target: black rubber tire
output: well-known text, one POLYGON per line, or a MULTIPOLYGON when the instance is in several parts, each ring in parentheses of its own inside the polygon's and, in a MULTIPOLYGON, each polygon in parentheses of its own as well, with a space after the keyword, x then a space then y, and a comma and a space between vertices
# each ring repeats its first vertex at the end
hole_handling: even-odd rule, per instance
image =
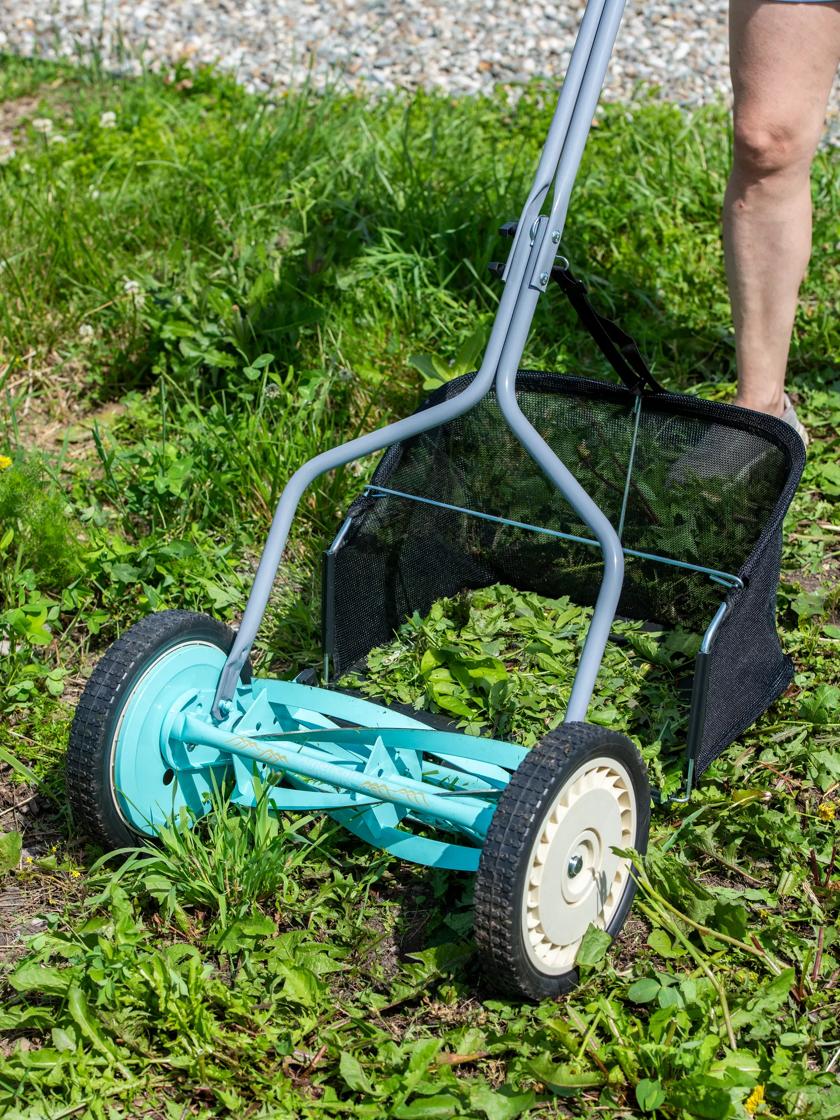
MULTIPOLYGON (((539 971, 526 949, 521 926, 523 890, 532 849, 544 819, 566 781, 588 760, 601 756, 615 759, 623 765, 630 777, 636 802, 636 835, 633 847, 641 853, 646 852, 650 821, 650 789, 646 767, 636 747, 625 736, 587 723, 567 723, 546 736, 519 765, 499 800, 481 854, 475 886, 475 938, 486 982, 495 992, 536 1001, 564 994, 575 987, 579 978, 575 969, 557 975, 539 971)), ((631 907, 637 886, 631 876, 607 931, 613 938, 619 934, 631 907)))
MULTIPOLYGON (((108 850, 137 844, 150 838, 130 828, 118 812, 111 776, 111 762, 115 734, 124 703, 143 672, 166 650, 195 641, 213 644, 227 654, 236 635, 229 627, 207 615, 179 610, 168 610, 145 617, 123 634, 99 660, 78 703, 70 733, 66 765, 67 792, 74 821, 88 836, 108 850)), ((242 679, 251 679, 248 665, 242 679)))

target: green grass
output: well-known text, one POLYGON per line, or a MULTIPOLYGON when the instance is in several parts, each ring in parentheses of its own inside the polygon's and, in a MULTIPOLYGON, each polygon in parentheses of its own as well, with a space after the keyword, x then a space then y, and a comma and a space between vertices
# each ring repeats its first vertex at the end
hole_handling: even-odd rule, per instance
MULTIPOLYGON (((16 153, 0 170, 0 453, 12 462, 0 472, 0 761, 15 758, 20 790, 40 788, 56 843, 26 835, 33 861, 19 866, 14 839, 0 838, 0 867, 49 919, 8 972, 0 1024, 9 1041, 0 1054, 0 1112, 11 1120, 69 1117, 479 1117, 601 1115, 834 1117, 840 1114, 837 816, 840 730, 838 317, 838 157, 822 151, 814 169, 815 251, 798 317, 789 373, 814 440, 803 484, 788 521, 779 617, 798 672, 791 690, 705 776, 691 804, 658 812, 638 904, 624 940, 608 953, 593 943, 580 990, 565 1002, 520 1008, 481 989, 471 946, 471 879, 407 867, 352 842, 327 820, 243 816, 224 803, 192 833, 172 828, 158 849, 97 862, 64 814, 61 763, 72 700, 100 650, 143 613, 166 606, 186 606, 231 619, 242 609, 259 548, 284 479, 315 451, 414 408, 430 365, 456 371, 489 323, 498 293, 485 265, 506 251, 495 226, 517 214, 552 107, 553 91, 534 86, 518 102, 423 95, 376 100, 297 91, 270 107, 211 73, 121 81, 93 72, 4 58, 0 87, 16 153)), ((688 114, 643 98, 605 110, 590 139, 563 248, 602 306, 621 317, 668 386, 724 398, 732 389, 733 353, 719 239, 719 212, 727 168, 728 122, 723 109, 688 114)), ((370 466, 324 479, 305 500, 260 643, 261 662, 283 672, 318 661, 318 557, 370 466)), ((601 374, 602 363, 555 294, 541 308, 526 360, 536 366, 601 374)), ((663 704, 645 680, 639 703, 663 704)))

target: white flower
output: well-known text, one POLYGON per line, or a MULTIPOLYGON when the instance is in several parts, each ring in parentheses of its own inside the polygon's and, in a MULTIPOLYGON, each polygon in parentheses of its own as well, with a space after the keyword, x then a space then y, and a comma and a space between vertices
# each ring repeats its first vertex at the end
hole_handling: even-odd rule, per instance
POLYGON ((123 290, 125 294, 129 296, 136 308, 142 307, 145 301, 145 295, 138 281, 128 278, 124 278, 123 283, 123 290))
POLYGON ((55 134, 49 138, 49 143, 52 144, 62 145, 67 143, 67 138, 60 134, 55 134))
POLYGON ((109 128, 114 128, 116 125, 116 113, 112 111, 104 111, 99 118, 99 126, 104 129, 109 128))
POLYGON ((53 127, 53 123, 50 119, 44 118, 35 118, 32 122, 32 126, 35 131, 45 134, 51 133, 53 127))
POLYGON ((89 191, 90 196, 94 201, 100 197, 100 191, 97 189, 92 187, 89 191))
POLYGON ((84 340, 90 339, 94 333, 93 327, 88 323, 85 322, 80 325, 78 333, 80 337, 84 340))

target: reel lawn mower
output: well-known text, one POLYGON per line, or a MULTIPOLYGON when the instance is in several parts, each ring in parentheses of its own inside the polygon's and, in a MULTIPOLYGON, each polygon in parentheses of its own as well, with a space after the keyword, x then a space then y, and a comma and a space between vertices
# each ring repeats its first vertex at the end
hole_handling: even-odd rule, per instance
POLYGON ((488 980, 496 989, 530 1000, 553 996, 574 986, 576 953, 590 924, 618 935, 636 890, 627 849, 646 850, 652 795, 638 748, 621 734, 584 722, 615 616, 696 627, 703 635, 693 677, 683 793, 687 798, 694 778, 778 696, 793 676, 774 624, 783 519, 801 474, 805 453, 797 433, 777 419, 661 389, 628 335, 598 313, 558 252, 574 183, 623 10, 623 0, 589 0, 533 184, 518 221, 502 228, 512 238, 498 310, 480 370, 442 386, 414 415, 314 457, 294 473, 281 495, 238 633, 207 616, 172 609, 144 618, 116 641, 100 660, 78 704, 68 751, 68 788, 76 820, 107 848, 137 844, 183 808, 200 818, 217 788, 231 788, 234 804, 252 807, 263 788, 276 811, 324 812, 367 843, 419 864, 475 874, 475 936, 488 980), (533 749, 440 727, 440 721, 373 703, 333 686, 340 675, 373 647, 389 640, 402 620, 445 596, 500 582, 594 607, 563 721, 533 749), (324 686, 252 676, 248 656, 268 601, 295 513, 306 488, 323 473, 387 448, 370 483, 354 503, 324 559, 323 634, 326 657, 324 686), (538 301, 553 281, 560 285, 623 384, 518 369, 538 301))

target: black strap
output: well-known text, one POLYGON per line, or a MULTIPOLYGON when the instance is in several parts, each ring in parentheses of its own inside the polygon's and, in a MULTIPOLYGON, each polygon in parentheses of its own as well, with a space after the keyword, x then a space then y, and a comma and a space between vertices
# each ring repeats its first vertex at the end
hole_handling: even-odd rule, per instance
POLYGON ((552 268, 551 277, 566 294, 582 325, 589 333, 608 362, 627 387, 635 391, 665 392, 664 388, 654 377, 632 337, 625 332, 618 324, 602 315, 595 309, 588 297, 586 285, 574 276, 567 264, 564 268, 558 265, 552 268))

